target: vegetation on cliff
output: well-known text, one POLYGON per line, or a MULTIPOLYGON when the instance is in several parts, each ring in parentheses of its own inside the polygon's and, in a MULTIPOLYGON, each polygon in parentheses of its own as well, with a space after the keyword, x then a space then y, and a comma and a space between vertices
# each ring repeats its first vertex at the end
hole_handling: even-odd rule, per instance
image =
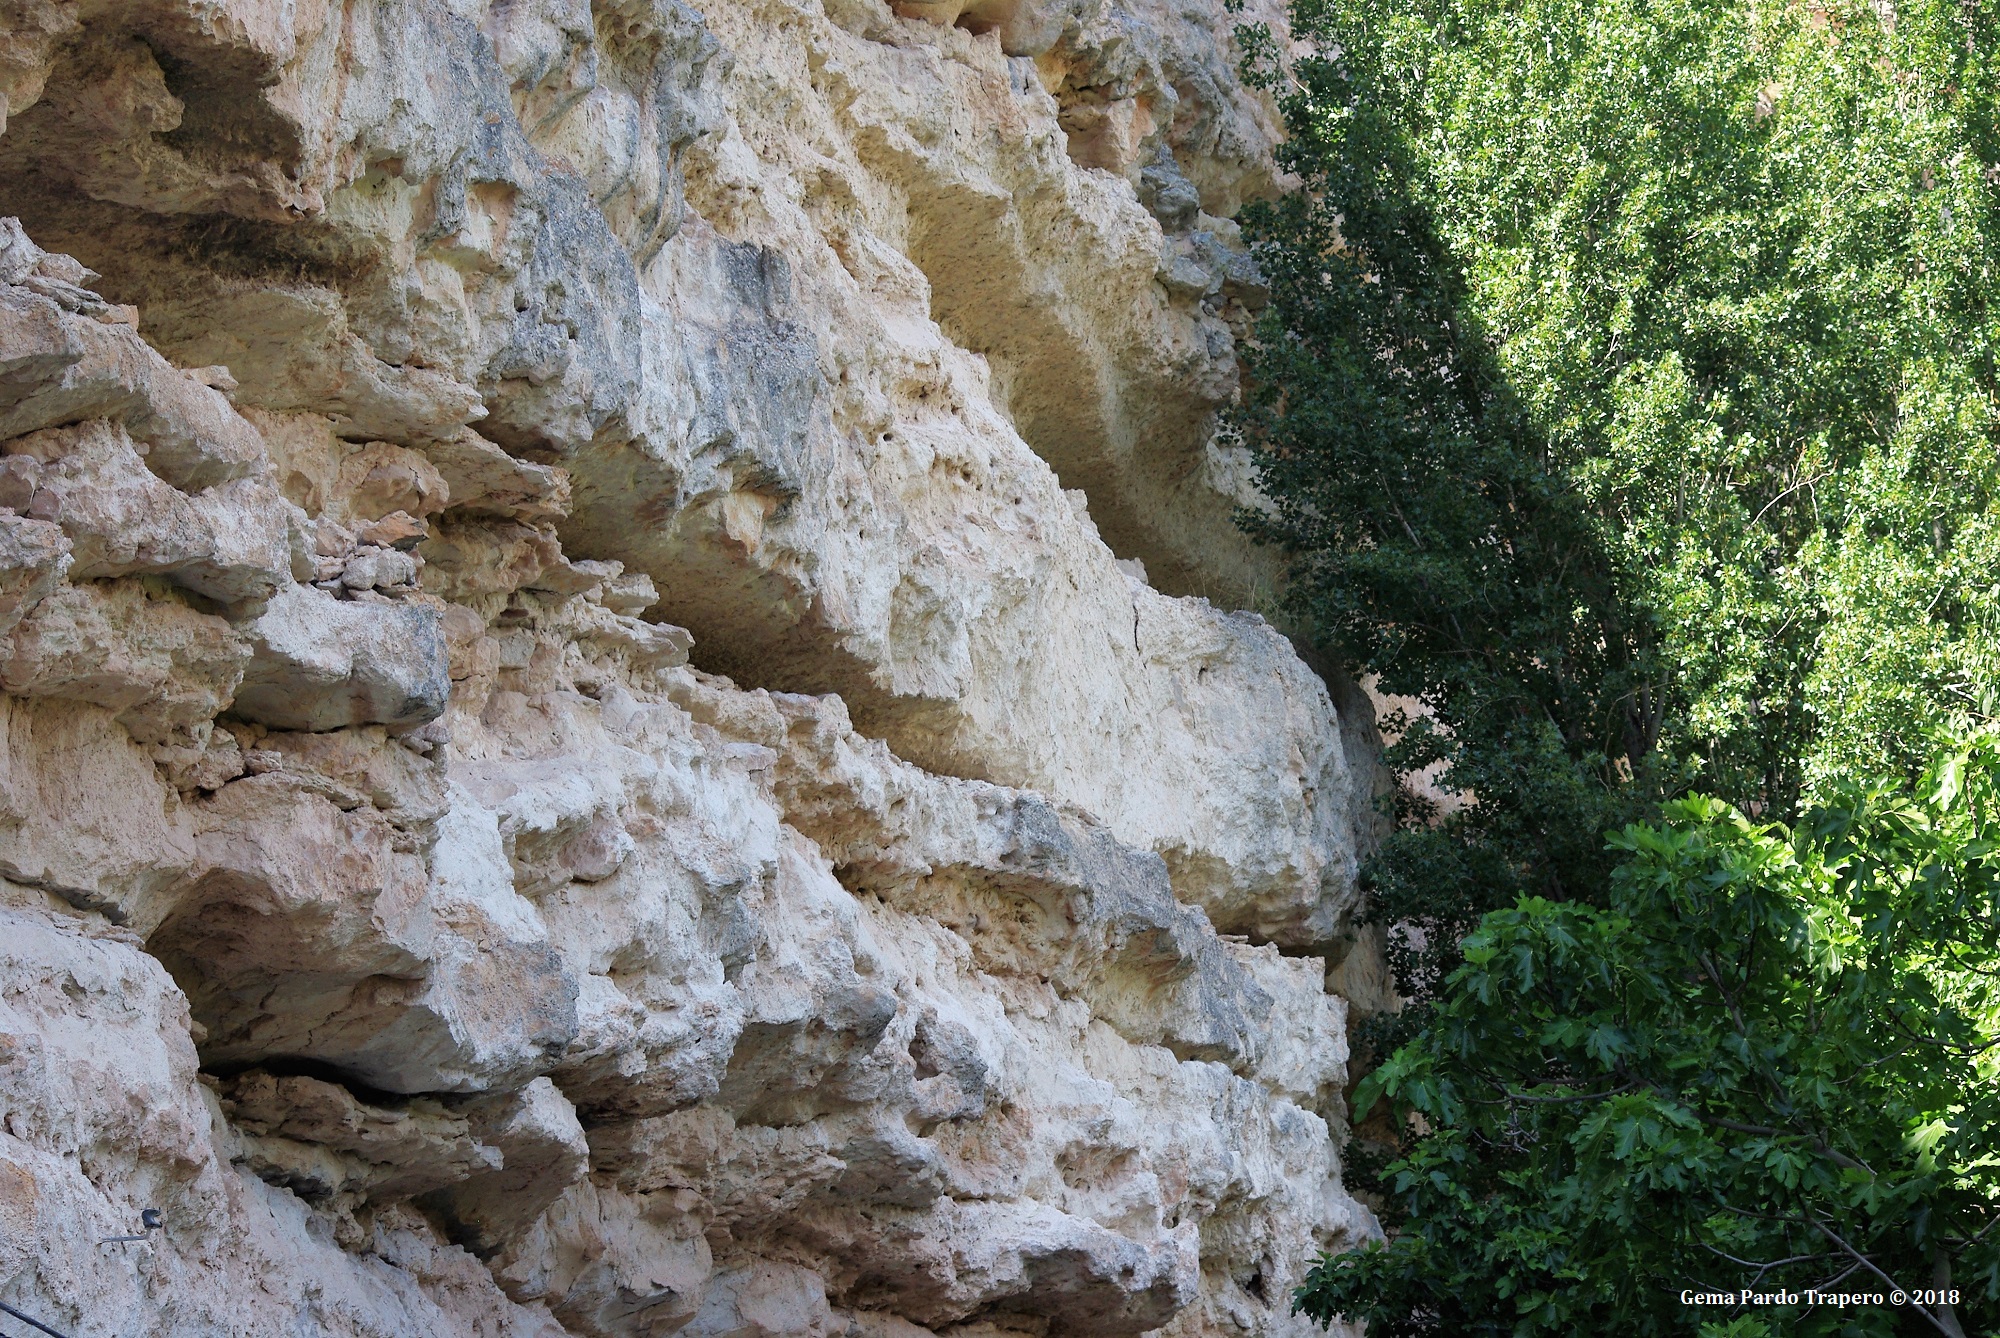
POLYGON ((1485 917, 1419 1033, 1366 1079, 1360 1105, 1385 1094, 1426 1122, 1384 1184, 1400 1230, 1386 1245, 1324 1261, 1300 1295, 1308 1312, 1369 1319, 1371 1334, 1784 1334, 1993 1333, 2000 1252, 1994 1214, 2000 1089, 1994 1046, 2000 1015, 2000 821, 1996 739, 1990 734, 1951 754, 1918 787, 1838 785, 1791 830, 1754 824, 1717 799, 1676 799, 1655 824, 1632 824, 1610 841, 1621 862, 1602 907, 1530 897, 1485 917), (1899 1291, 1930 1313, 1931 1327, 1912 1325, 1888 1300, 1899 1291), (1815 1302, 1812 1291, 1881 1297, 1870 1305, 1815 1302))
POLYGON ((1292 556, 1291 610, 1331 650, 1422 710, 1390 719, 1392 765, 1456 797, 1442 807, 1409 786, 1369 880, 1401 986, 1420 1003, 1379 1032, 1377 1088, 1425 1116, 1379 1182, 1397 1238, 1389 1250, 1325 1266, 1302 1297, 1311 1313, 1370 1318, 1373 1332, 1567 1333, 1616 1319, 1633 1331, 1844 1332, 1949 1331, 2000 1306, 1993 1088, 1995 886, 1987 872, 1991 691, 2000 676, 2000 469, 1992 292, 2000 240, 2000 19, 1977 3, 1770 4, 1453 0, 1295 1, 1303 58, 1246 28, 1247 57, 1283 98, 1301 190, 1249 219, 1273 288, 1237 429, 1254 450, 1273 506, 1246 523, 1292 556), (1698 1310, 1673 1303, 1683 1286, 1732 1291, 1779 1258, 1764 1282, 1955 1278, 1957 1310, 1698 1310))

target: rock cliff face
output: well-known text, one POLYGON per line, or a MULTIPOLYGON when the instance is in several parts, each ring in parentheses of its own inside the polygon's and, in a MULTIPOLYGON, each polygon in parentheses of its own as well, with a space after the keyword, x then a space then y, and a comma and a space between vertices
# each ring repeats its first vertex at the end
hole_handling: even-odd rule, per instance
POLYGON ((1223 6, 1200 0, 607 0, 0 0, 0 980, 0 1299, 72 1335, 432 1335, 752 1338, 1305 1333, 1287 1299, 1315 1252, 1373 1230, 1339 1180, 1347 1005, 1325 982, 1345 946, 1375 773, 1366 704, 1340 702, 1259 616, 1224 610, 1270 576, 1229 526, 1244 470, 1208 437, 1259 282, 1226 218, 1274 181, 1271 110, 1237 83, 1223 6))

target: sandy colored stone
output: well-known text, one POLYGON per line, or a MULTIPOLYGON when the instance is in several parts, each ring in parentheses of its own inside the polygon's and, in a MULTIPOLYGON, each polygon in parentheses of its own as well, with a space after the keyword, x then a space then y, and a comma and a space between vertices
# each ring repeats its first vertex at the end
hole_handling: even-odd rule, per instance
MULTIPOLYGON (((277 729, 322 730, 369 724, 417 726, 437 717, 444 707, 448 684, 438 608, 423 603, 361 604, 335 598, 323 591, 292 585, 281 591, 245 630, 252 651, 235 704, 236 714, 277 729)), ((378 564, 369 574, 368 587, 383 576, 378 564)))
POLYGON ((1276 570, 1231 527, 1255 480, 1211 431, 1264 288, 1229 215, 1277 189, 1274 106, 1238 81, 1230 27, 1279 9, 1131 0, 598 0, 1 4, 0 321, 0 1280, 20 1306, 71 1332, 523 1338, 1048 1338, 1305 1336, 1285 1303, 1315 1257, 1377 1231, 1340 1180, 1350 1005, 1387 1006, 1354 878, 1376 829, 1373 720, 1359 691, 1317 675, 1247 603, 1276 570), (114 1255, 91 1248, 149 1206, 166 1226, 114 1255))
POLYGON ((134 575, 157 575, 227 606, 268 599, 291 580, 291 511, 265 479, 240 479, 208 488, 190 497, 151 472, 124 426, 95 419, 75 427, 34 432, 7 444, 8 458, 38 462, 37 496, 48 495, 71 546, 70 580, 79 581, 134 575))
POLYGON ((205 740, 214 717, 229 706, 251 660, 251 649, 224 618, 199 610, 170 590, 146 589, 141 582, 95 582, 53 589, 0 645, 0 687, 15 696, 79 701, 112 710, 136 740, 152 744, 205 740))
POLYGON ((58 525, 49 521, 15 515, 0 515, 0 635, 12 631, 59 583, 70 565, 70 544, 58 525))

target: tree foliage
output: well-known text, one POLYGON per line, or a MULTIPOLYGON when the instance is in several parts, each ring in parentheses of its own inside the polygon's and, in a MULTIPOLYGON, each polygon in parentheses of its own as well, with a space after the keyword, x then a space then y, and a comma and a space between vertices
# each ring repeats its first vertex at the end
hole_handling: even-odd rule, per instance
POLYGON ((1439 766, 1439 784, 1471 801, 1442 816, 1414 796, 1371 874, 1380 915, 1426 931, 1396 965, 1420 994, 1480 914, 1523 895, 1597 897, 1610 869, 1600 834, 1696 787, 1784 817, 1817 782, 1858 769, 1913 772, 1912 726, 1984 705, 2000 642, 1993 283, 2000 247, 1995 67, 2000 21, 1981 4, 1827 5, 1555 0, 1296 0, 1293 31, 1321 54, 1281 62, 1269 34, 1245 31, 1253 67, 1281 91, 1292 139, 1284 154, 1305 187, 1250 218, 1273 289, 1238 430, 1255 451, 1272 507, 1247 522, 1293 557, 1292 613, 1390 694, 1422 703, 1390 757, 1404 772, 1439 766))
MULTIPOLYGON (((1246 220, 1272 287, 1234 429, 1254 453, 1270 504, 1244 523, 1289 555, 1291 614, 1315 639, 1414 708, 1388 717, 1391 765, 1449 795, 1402 790, 1395 833, 1365 871, 1376 918, 1395 927, 1391 963, 1413 1006, 1378 1035, 1378 1089, 1421 1118, 1380 1181, 1391 1244, 1325 1263, 1302 1298, 1312 1314, 1368 1317, 1372 1333, 1692 1332, 1699 1317, 1666 1304, 1673 1277, 1739 1289, 1747 1272, 1792 1284, 1875 1268, 1914 1288, 1945 1266, 1995 1332, 1989 1159, 1995 1018, 1987 1000, 1991 742, 1921 785, 1939 728, 1989 719, 2000 670, 2000 322, 1989 299, 2000 257, 2000 18, 1987 0, 1592 0, 1293 0, 1293 46, 1243 28, 1247 66, 1281 97, 1299 189, 1246 220)), ((1727 1332, 1889 1333, 1892 1317, 1771 1312, 1727 1332)))
POLYGON ((1309 1313, 1368 1320, 1370 1334, 1677 1334, 1724 1322, 1737 1306, 1681 1306, 1680 1291, 1797 1293, 1800 1303, 1752 1306, 1736 1334, 1859 1335, 1901 1333, 1891 1307, 1812 1307, 1804 1293, 1958 1290, 1953 1316, 1932 1305, 1935 1332, 2000 1333, 2000 749, 1991 732, 1956 750, 1919 786, 1838 787, 1793 829, 1756 824, 1712 798, 1674 801, 1660 823, 1630 825, 1611 842, 1624 858, 1603 908, 1531 898, 1484 919, 1422 1034, 1369 1076, 1359 1103, 1385 1095, 1429 1124, 1389 1179, 1403 1229, 1386 1244, 1329 1260, 1301 1296, 1309 1313))

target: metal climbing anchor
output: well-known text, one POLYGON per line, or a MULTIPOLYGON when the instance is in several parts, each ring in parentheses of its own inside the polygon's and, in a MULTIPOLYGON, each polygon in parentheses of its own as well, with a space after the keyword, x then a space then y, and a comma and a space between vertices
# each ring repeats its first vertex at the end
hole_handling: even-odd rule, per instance
MULTIPOLYGON (((116 1235, 100 1238, 96 1244, 119 1243, 149 1240, 150 1233, 163 1227, 162 1212, 154 1207, 142 1210, 140 1218, 142 1229, 141 1233, 116 1235)), ((0 1312, 30 1326, 52 1338, 69 1338, 60 1331, 4 1303, 0 1303, 0 1312)))
MULTIPOLYGON (((143 1209, 140 1217, 142 1233, 107 1236, 98 1240, 97 1245, 148 1240, 152 1232, 164 1226, 161 1210, 154 1208, 143 1209)), ((51 1338, 69 1338, 66 1334, 4 1303, 0 1303, 0 1312, 30 1326, 51 1338)))
POLYGON ((160 1228, 163 1223, 161 1211, 155 1208, 149 1208, 142 1211, 141 1215, 142 1233, 136 1234, 116 1235, 100 1238, 96 1244, 130 1242, 147 1240, 152 1231, 160 1228))

